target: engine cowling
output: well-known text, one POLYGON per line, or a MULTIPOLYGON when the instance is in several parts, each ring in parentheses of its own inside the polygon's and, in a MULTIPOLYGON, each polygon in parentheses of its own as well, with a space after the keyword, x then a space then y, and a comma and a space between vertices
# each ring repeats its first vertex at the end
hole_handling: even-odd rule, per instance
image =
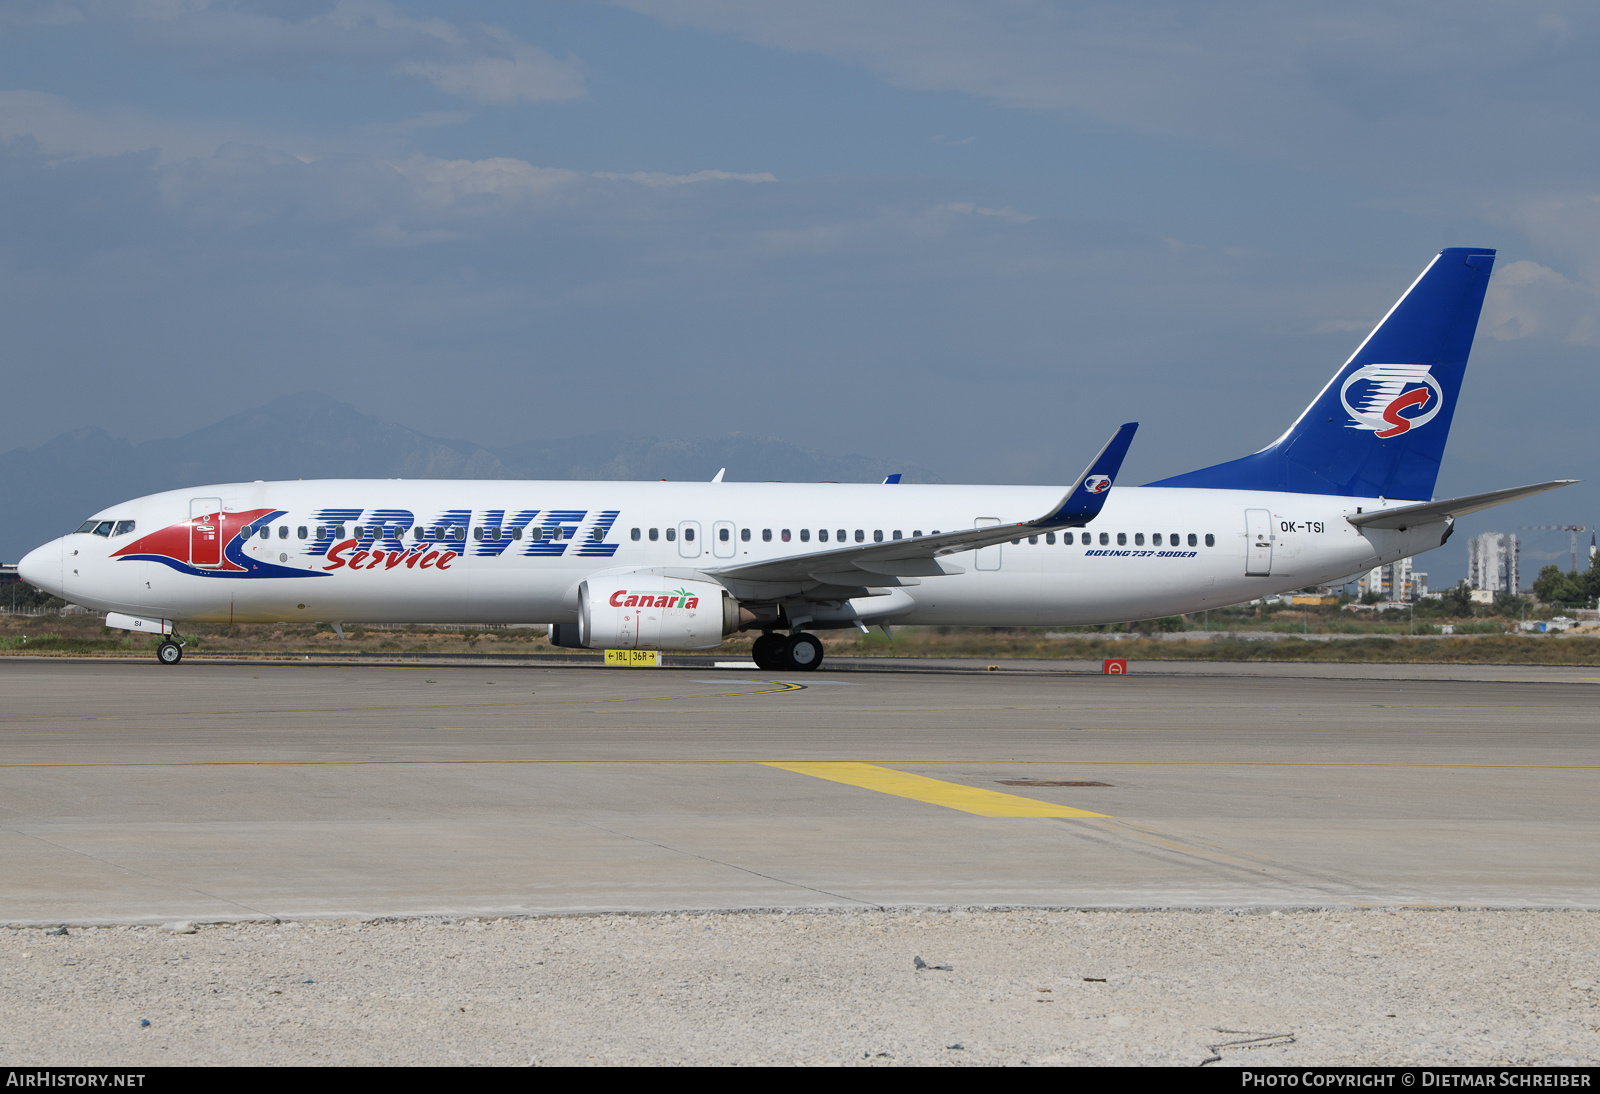
POLYGON ((739 626, 739 605, 720 584, 702 581, 671 579, 645 573, 618 575, 586 580, 579 587, 579 641, 587 648, 687 650, 716 647, 739 626))

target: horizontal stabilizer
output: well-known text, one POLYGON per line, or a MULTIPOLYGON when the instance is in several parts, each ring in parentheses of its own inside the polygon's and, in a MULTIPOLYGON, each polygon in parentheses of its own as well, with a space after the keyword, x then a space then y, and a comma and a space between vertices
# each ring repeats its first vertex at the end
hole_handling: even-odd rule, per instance
POLYGON ((1444 500, 1416 504, 1349 515, 1346 519, 1356 527, 1382 529, 1401 529, 1455 518, 1572 484, 1580 480, 1554 480, 1548 482, 1444 500))

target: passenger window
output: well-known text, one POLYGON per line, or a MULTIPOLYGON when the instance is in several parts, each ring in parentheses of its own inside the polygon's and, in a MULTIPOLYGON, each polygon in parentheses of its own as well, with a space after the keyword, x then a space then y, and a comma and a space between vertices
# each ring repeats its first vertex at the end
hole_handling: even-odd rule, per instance
POLYGON ((770 528, 762 530, 762 542, 771 542, 772 538, 772 530, 770 528))
POLYGON ((731 531, 727 528, 722 528, 718 530, 718 537, 721 542, 731 542, 731 531))
POLYGON ((305 526, 300 526, 297 530, 297 539, 304 540, 308 538, 308 528, 305 526))
POLYGON ((135 522, 130 520, 117 522, 113 535, 120 536, 134 531, 135 527, 135 522))
MULTIPOLYGON (((1073 545, 1074 541, 1074 533, 1070 532, 1064 532, 1062 535, 1062 541, 1064 545, 1073 545)), ((1085 537, 1085 543, 1088 543, 1088 535, 1086 532, 1085 537)))
POLYGON ((475 528, 474 529, 474 537, 476 540, 481 542, 484 538, 484 528, 480 526, 475 528))
POLYGON ((676 529, 669 526, 666 530, 666 540, 671 542, 676 540, 676 529))
POLYGON ((316 538, 320 540, 327 537, 328 533, 328 530, 326 526, 317 526, 316 531, 316 538))
POLYGON ((631 540, 636 541, 641 540, 641 529, 636 527, 631 529, 630 536, 631 540))
MULTIPOLYGON (((842 543, 846 541, 847 538, 846 529, 838 529, 836 535, 837 541, 842 543)), ((859 539, 859 532, 858 537, 859 539)))
POLYGON ((103 537, 110 537, 115 522, 107 521, 97 522, 97 526, 93 529, 92 534, 103 537))
POLYGON ((695 538, 695 529, 692 527, 688 527, 684 529, 684 539, 689 542, 693 542, 695 538))
POLYGON ((1213 534, 1205 534, 1205 544, 1208 548, 1214 546, 1215 538, 1213 534))
POLYGON ((1020 545, 1021 540, 1020 539, 1014 539, 1010 541, 1012 545, 1020 545))
MULTIPOLYGON (((520 541, 522 537, 522 529, 518 528, 512 528, 509 533, 511 540, 520 541)), ((638 539, 638 530, 635 528, 633 538, 638 539)))
POLYGON ((855 542, 864 542, 865 538, 864 530, 858 528, 855 532, 855 542))
POLYGON ((1056 533, 1051 532, 1046 534, 1045 539, 1047 545, 1053 545, 1056 541, 1056 533))
POLYGON ((820 542, 829 542, 829 533, 827 529, 819 529, 818 534, 818 538, 820 542))
POLYGON ((801 529, 799 534, 800 542, 810 542, 810 529, 801 529))
POLYGON ((271 530, 269 527, 263 526, 260 530, 259 534, 261 539, 269 539, 271 535, 271 530))
POLYGON ((280 540, 289 538, 289 526, 284 525, 278 527, 278 537, 280 540))
POLYGON ((747 528, 741 529, 740 536, 742 542, 749 542, 751 539, 751 529, 747 528))
POLYGON ((912 534, 914 538, 921 538, 923 534, 921 530, 914 530, 912 534))
POLYGON ((883 542, 884 537, 882 530, 874 530, 873 537, 874 542, 883 542))
POLYGON ((1180 544, 1180 537, 1178 533, 1169 534, 1168 542, 1171 546, 1175 547, 1180 544))
POLYGON ((1037 545, 1038 541, 1038 535, 1033 535, 1028 537, 1028 542, 1032 545, 1037 545))
POLYGON ((344 526, 336 526, 335 531, 336 537, 341 539, 346 538, 346 531, 344 526))
POLYGON ((605 529, 598 527, 594 527, 591 530, 590 540, 594 542, 602 542, 605 534, 605 529))
POLYGON ((1126 533, 1120 532, 1117 535, 1117 544, 1120 546, 1125 546, 1127 542, 1127 537, 1126 533))
MULTIPOLYGON (((1145 537, 1143 533, 1135 533, 1135 545, 1139 546, 1143 546, 1145 541, 1145 537)), ((1119 536, 1119 542, 1123 542, 1122 541, 1119 536)))
POLYGON ((1153 533, 1151 542, 1153 546, 1162 546, 1162 535, 1159 533, 1153 533))
POLYGON ((653 542, 658 540, 658 528, 650 528, 648 534, 648 539, 653 542))
POLYGON ((782 529, 780 535, 781 541, 786 543, 791 541, 791 531, 788 529, 782 529))
POLYGON ((1109 544, 1109 534, 1105 532, 1101 532, 1099 535, 1099 541, 1100 545, 1104 546, 1109 544))
POLYGON ((499 527, 496 527, 488 529, 488 539, 495 542, 501 541, 501 530, 499 527))
POLYGON ((1196 534, 1190 533, 1187 537, 1187 545, 1191 547, 1197 546, 1198 543, 1196 534))
POLYGON ((900 540, 903 538, 901 530, 894 530, 892 534, 892 540, 900 540))
POLYGON ((940 531, 937 529, 933 529, 930 534, 936 536, 940 534, 940 531))

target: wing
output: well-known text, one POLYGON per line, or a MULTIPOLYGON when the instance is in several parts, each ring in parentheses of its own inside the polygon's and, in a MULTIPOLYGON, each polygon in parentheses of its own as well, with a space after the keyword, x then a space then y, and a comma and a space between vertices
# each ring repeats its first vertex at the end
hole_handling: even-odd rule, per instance
POLYGON ((719 578, 735 582, 792 584, 813 582, 846 588, 918 584, 919 578, 962 573, 964 568, 942 561, 946 556, 990 546, 1046 530, 1083 527, 1101 512, 1137 427, 1137 422, 1122 425, 1080 476, 1073 487, 1050 512, 1029 521, 836 549, 701 571, 719 578))

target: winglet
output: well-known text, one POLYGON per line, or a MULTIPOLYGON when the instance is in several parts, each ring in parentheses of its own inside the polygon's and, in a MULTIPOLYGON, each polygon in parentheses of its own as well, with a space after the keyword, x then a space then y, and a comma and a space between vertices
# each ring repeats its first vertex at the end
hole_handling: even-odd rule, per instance
POLYGON ((1138 423, 1127 423, 1122 425, 1085 470, 1070 493, 1064 498, 1054 513, 1034 523, 1041 527, 1080 527, 1088 523, 1098 515, 1108 498, 1111 487, 1128 451, 1138 423))
POLYGON ((887 476, 883 482, 884 485, 893 484, 897 484, 901 482, 902 477, 902 473, 894 473, 887 476))

